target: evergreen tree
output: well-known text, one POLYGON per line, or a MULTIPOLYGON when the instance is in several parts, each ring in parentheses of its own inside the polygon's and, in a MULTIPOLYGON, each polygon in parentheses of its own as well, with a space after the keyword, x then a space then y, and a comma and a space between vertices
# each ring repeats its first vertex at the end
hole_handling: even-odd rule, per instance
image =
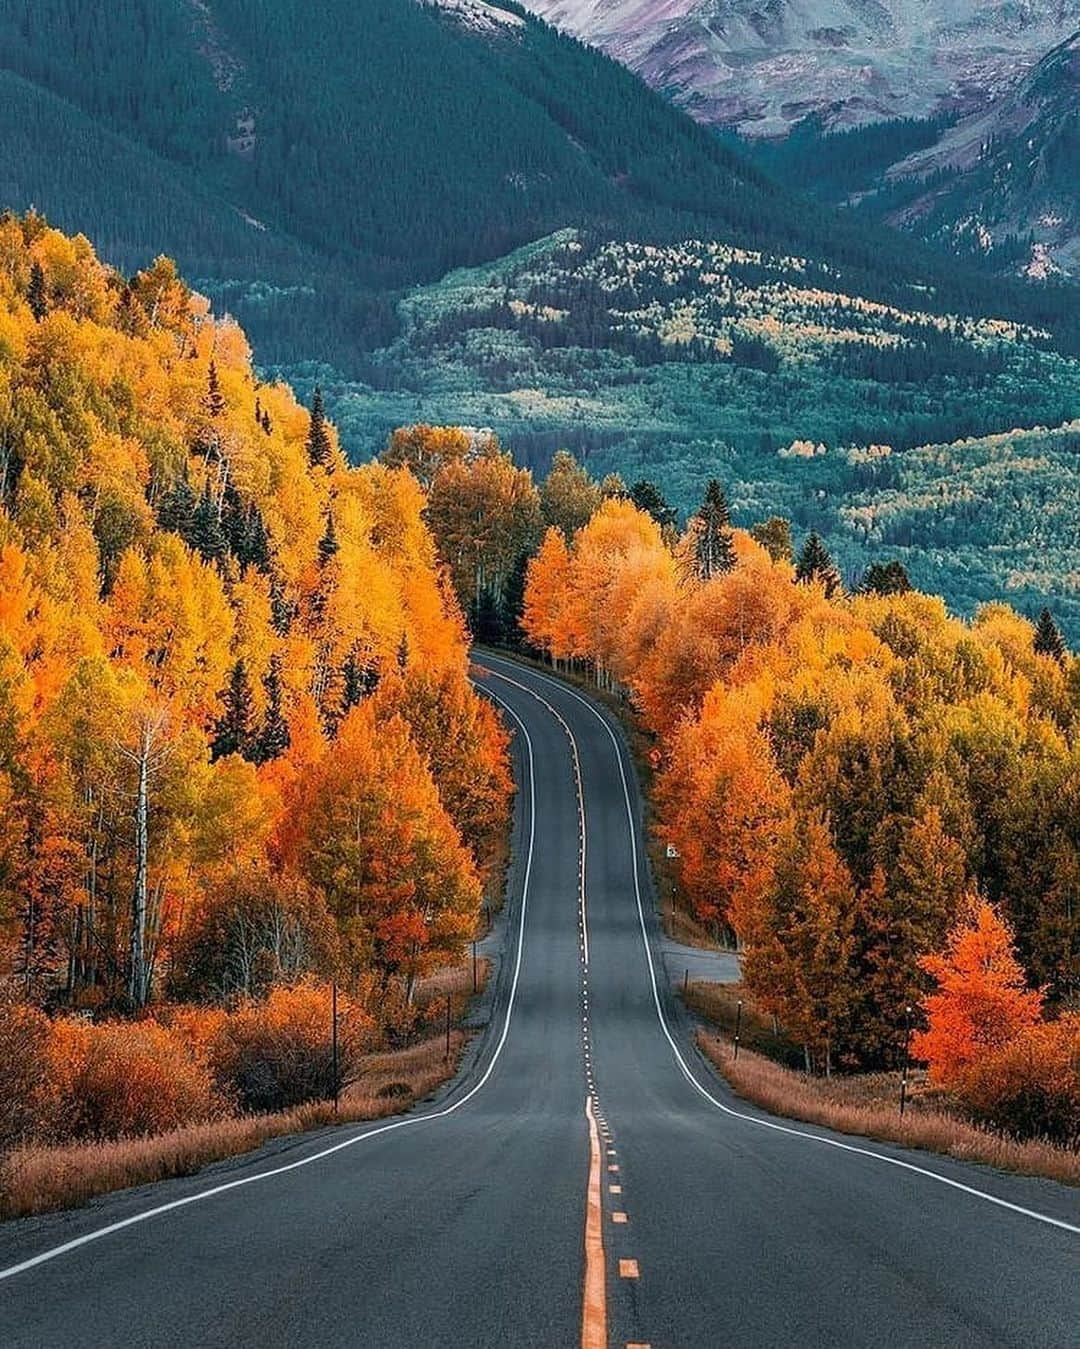
POLYGON ((408 633, 403 629, 398 648, 397 657, 397 661, 399 669, 404 672, 408 666, 409 660, 409 646, 408 633))
POLYGON ((641 479, 634 483, 629 490, 629 497, 636 508, 650 515, 662 529, 676 524, 677 514, 674 508, 670 506, 657 486, 649 480, 641 479))
POLYGON ((215 361, 211 359, 208 371, 207 391, 204 400, 204 406, 207 413, 213 420, 219 417, 226 411, 226 401, 221 390, 215 361))
POLYGON ((1037 621, 1033 644, 1034 652, 1051 657, 1060 665, 1065 665, 1067 650, 1063 637, 1048 608, 1043 607, 1037 621))
POLYGON ((262 683, 266 694, 266 710, 262 725, 255 747, 254 761, 258 763, 265 763, 277 758, 289 748, 291 741, 289 727, 282 710, 282 689, 280 656, 274 655, 262 683))
POLYGON ((192 544, 206 561, 215 562, 224 557, 227 551, 227 543, 217 508, 210 491, 208 480, 204 487, 203 493, 195 509, 192 525, 192 544))
POLYGON ((500 646, 504 641, 506 628, 503 610, 498 597, 492 587, 484 587, 479 593, 474 610, 472 626, 473 635, 478 642, 488 645, 500 646))
POLYGON ((336 534, 333 516, 331 512, 327 517, 327 521, 324 533, 319 543, 318 550, 319 565, 324 568, 332 557, 336 555, 339 550, 339 545, 336 534))
POLYGON ((272 432, 272 422, 268 411, 264 410, 262 414, 261 423, 264 432, 268 437, 272 432))
POLYGON ((912 587, 906 569, 899 561, 894 560, 887 563, 874 562, 867 569, 859 586, 860 592, 884 595, 907 593, 912 587))
POLYGON ((369 660, 360 658, 358 647, 354 644, 342 669, 342 713, 343 717, 353 707, 357 705, 373 692, 378 683, 378 670, 369 660))
POLYGON ((245 664, 241 658, 233 666, 228 685, 223 696, 224 711, 216 726, 211 750, 214 760, 230 754, 240 754, 247 758, 253 758, 256 748, 253 730, 254 718, 254 708, 251 688, 245 664))
POLYGON ((823 544, 816 532, 811 532, 796 562, 795 579, 799 582, 819 581, 823 586, 827 597, 831 597, 839 587, 840 582, 838 574, 830 554, 823 544))
POLYGON ((332 448, 328 430, 326 424, 323 398, 321 387, 316 384, 312 403, 307 441, 307 454, 311 466, 328 468, 331 462, 332 448))
POLYGON ((48 301, 45 275, 41 265, 35 260, 32 266, 27 294, 27 301, 35 320, 40 322, 48 311, 48 301))
POLYGON ((726 497, 718 481, 713 478, 708 484, 703 502, 694 519, 694 563, 697 576, 704 581, 733 569, 736 561, 730 514, 726 497))
POLYGON ((197 503, 197 499, 186 475, 177 481, 173 487, 161 497, 157 510, 158 523, 161 528, 177 533, 189 546, 193 544, 194 536, 194 525, 197 503))

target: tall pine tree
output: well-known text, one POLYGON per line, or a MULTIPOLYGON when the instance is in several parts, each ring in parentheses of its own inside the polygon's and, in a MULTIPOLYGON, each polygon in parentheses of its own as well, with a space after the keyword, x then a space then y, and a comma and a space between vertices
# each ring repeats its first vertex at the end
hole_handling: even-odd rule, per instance
POLYGON ((282 709, 282 686, 280 657, 276 654, 271 659, 263 684, 266 696, 266 709, 261 729, 254 747, 254 762, 265 763, 277 758, 289 748, 291 741, 289 728, 282 709))
POLYGON ((1034 652, 1051 657, 1060 665, 1065 665, 1067 650, 1063 637, 1048 608, 1043 607, 1037 621, 1033 644, 1034 652))
POLYGON ((321 387, 316 384, 312 403, 307 441, 307 453, 310 464, 314 467, 328 468, 331 462, 332 450, 329 434, 326 423, 323 398, 321 387))
POLYGON ((45 275, 40 263, 35 260, 32 266, 27 294, 27 301, 35 320, 40 322, 48 311, 48 299, 45 275))
POLYGON ((795 578, 797 582, 807 583, 816 581, 823 585, 827 597, 831 597, 839 588, 840 578, 831 556, 816 532, 812 532, 807 539, 796 563, 795 578))
POLYGON ((214 760, 231 754, 239 754, 247 758, 253 758, 256 750, 254 731, 254 707, 251 688, 245 664, 241 658, 234 665, 222 699, 224 708, 222 716, 217 723, 211 749, 214 760))
POLYGON ((333 513, 327 515, 327 521, 324 533, 318 545, 318 555, 320 567, 325 567, 332 557, 336 555, 339 550, 339 544, 337 539, 333 513))
POLYGON ((716 479, 712 479, 708 484, 703 502, 692 522, 693 533, 694 569, 700 579, 706 581, 715 576, 733 570, 736 560, 729 507, 723 490, 716 479))
POLYGON ((192 527, 192 543, 206 561, 215 562, 224 557, 227 551, 227 540, 222 526, 217 507, 211 494, 208 480, 194 512, 192 527))

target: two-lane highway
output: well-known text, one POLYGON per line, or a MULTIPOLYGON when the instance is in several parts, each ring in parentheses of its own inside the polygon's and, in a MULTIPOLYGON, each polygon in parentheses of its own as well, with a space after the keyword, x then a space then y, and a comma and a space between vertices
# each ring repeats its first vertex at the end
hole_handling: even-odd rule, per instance
POLYGON ((1069 1345, 1077 1343, 1080 1201, 1072 1191, 774 1120, 736 1101, 697 1059, 662 983, 632 767, 611 720, 577 692, 539 673, 486 654, 484 686, 502 704, 515 735, 519 798, 505 941, 491 1023, 470 1070, 439 1100, 399 1120, 302 1137, 184 1179, 108 1197, 79 1212, 0 1227, 0 1346, 298 1345, 710 1346, 729 1341, 742 1345, 1069 1345))

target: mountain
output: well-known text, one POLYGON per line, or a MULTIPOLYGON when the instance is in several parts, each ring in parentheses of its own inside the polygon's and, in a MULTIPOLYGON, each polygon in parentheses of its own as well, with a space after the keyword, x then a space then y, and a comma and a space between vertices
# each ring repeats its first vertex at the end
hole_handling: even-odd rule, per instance
POLYGON ((808 115, 817 114, 828 129, 884 119, 937 116, 981 109, 1013 87, 1047 51, 1080 27, 1079 0, 829 0, 529 0, 529 8, 554 24, 613 55, 704 122, 755 135, 780 135, 808 115))
POLYGON ((988 253, 1015 238, 1024 243, 1023 266, 1029 276, 1044 277, 1056 268, 1075 274, 1080 268, 1080 31, 1049 53, 1015 90, 986 110, 945 129, 939 140, 892 165, 887 173, 883 215, 891 223, 988 253), (910 198, 895 205, 889 203, 898 196, 910 198))
POLYGON ((328 0, 315 12, 301 0, 118 0, 106 6, 72 6, 68 0, 0 0, 0 71, 6 133, 0 148, 0 186, 6 206, 40 208, 60 225, 92 231, 112 261, 130 270, 164 248, 198 281, 241 316, 266 356, 335 355, 368 342, 386 317, 380 296, 388 289, 439 276, 454 266, 480 263, 569 224, 629 235, 754 234, 805 248, 830 246, 831 223, 789 210, 787 195, 615 63, 510 6, 467 0, 328 0), (307 340, 314 328, 333 334, 324 348, 307 340))

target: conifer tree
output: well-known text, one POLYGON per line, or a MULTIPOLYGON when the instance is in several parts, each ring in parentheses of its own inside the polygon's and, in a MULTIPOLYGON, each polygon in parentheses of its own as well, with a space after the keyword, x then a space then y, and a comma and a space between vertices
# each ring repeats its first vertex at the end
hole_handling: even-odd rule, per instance
POLYGON ((193 544, 194 536, 194 525, 197 502, 198 501, 186 475, 179 479, 171 489, 163 495, 158 506, 157 515, 160 528, 177 533, 189 546, 193 544))
POLYGON ((1038 618, 1032 647, 1036 653, 1049 656, 1060 665, 1064 665, 1068 653, 1063 637, 1048 608, 1044 607, 1038 618))
POLYGON ((796 563, 795 576, 796 581, 805 583, 817 581, 823 585, 827 597, 831 597, 839 587, 840 582, 838 573, 830 555, 816 532, 812 532, 807 539, 796 563))
POLYGON ((40 322, 48 311, 48 301, 45 275, 40 263, 35 260, 32 266, 27 294, 27 301, 34 318, 40 322))
POLYGON ((350 651, 342 670, 342 716, 373 692, 378 682, 378 671, 369 661, 360 659, 358 647, 354 644, 350 651))
POLYGON ((227 688, 222 699, 224 707, 223 715, 217 723, 211 749, 213 758, 217 759, 230 754, 240 754, 246 757, 251 757, 255 748, 253 731, 254 717, 254 707, 251 688, 245 664, 242 659, 234 663, 227 688))
POLYGON ((208 481, 195 509, 192 525, 192 543, 206 561, 213 562, 220 560, 227 553, 227 542, 208 481))
POLYGON ((263 684, 266 696, 266 709, 261 729, 254 747, 254 762, 265 763, 277 758, 289 748, 291 741, 289 727, 282 710, 281 658, 276 654, 271 659, 263 684))
POLYGON ((339 550, 339 544, 337 539, 333 513, 327 515, 327 521, 324 533, 318 545, 318 555, 320 567, 325 567, 332 557, 336 555, 339 550))
POLYGON ((635 482, 629 489, 629 498, 638 509, 648 514, 663 528, 672 527, 676 524, 677 516, 675 509, 670 506, 657 486, 649 480, 642 479, 635 482))
POLYGON ((713 478, 708 484, 703 502, 694 519, 694 567, 699 578, 706 581, 715 576, 732 570, 736 562, 729 507, 724 493, 718 481, 713 478))
POLYGON ((911 583, 905 568, 899 561, 894 560, 887 563, 874 562, 867 569, 859 586, 860 592, 884 595, 906 593, 912 589, 911 583))
POLYGON ((293 609, 286 596, 284 586, 279 578, 275 577, 271 580, 270 593, 271 621, 276 632, 282 636, 286 635, 290 630, 293 614, 293 609))
POLYGON ((263 410, 261 421, 262 429, 267 436, 271 435, 272 431, 272 422, 268 411, 263 410))
POLYGON ((307 441, 306 445, 309 462, 313 467, 328 468, 331 462, 332 448, 326 424, 323 398, 321 387, 316 384, 312 403, 307 441))
POLYGON ((215 361, 211 359, 208 371, 207 391, 204 400, 204 406, 208 415, 213 419, 219 418, 226 410, 226 402, 221 389, 215 361))

